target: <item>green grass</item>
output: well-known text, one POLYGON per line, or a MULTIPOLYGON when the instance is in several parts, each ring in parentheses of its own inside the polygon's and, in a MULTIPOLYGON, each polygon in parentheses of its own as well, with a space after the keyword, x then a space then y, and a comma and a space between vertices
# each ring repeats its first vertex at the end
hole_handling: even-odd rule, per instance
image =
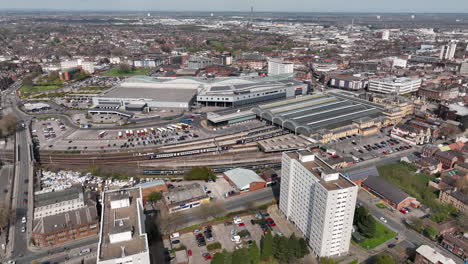
POLYGON ((358 264, 358 260, 354 260, 348 263, 349 264, 358 264))
POLYGON ((376 207, 383 209, 386 209, 387 207, 387 206, 381 203, 377 203, 379 204, 376 204, 376 207))
POLYGON ((381 223, 375 220, 374 220, 376 224, 376 233, 374 237, 372 238, 367 238, 357 243, 363 248, 368 249, 372 249, 393 238, 396 236, 396 233, 392 231, 385 226, 381 223))
POLYGON ((429 187, 428 184, 436 176, 426 174, 416 173, 416 167, 410 164, 399 162, 400 163, 391 164, 377 167, 380 176, 399 187, 400 188, 411 196, 416 198, 421 203, 431 208, 431 220, 438 222, 442 222, 453 216, 456 211, 452 206, 440 203, 437 199, 437 191, 429 187))
POLYGON ((150 72, 150 69, 144 68, 137 68, 130 72, 123 72, 119 69, 118 68, 114 68, 103 74, 102 75, 102 76, 115 77, 124 77, 138 75, 145 75, 150 72))
POLYGON ((25 86, 27 85, 20 87, 19 91, 23 93, 35 93, 39 92, 55 90, 60 88, 63 86, 61 85, 39 85, 25 86))

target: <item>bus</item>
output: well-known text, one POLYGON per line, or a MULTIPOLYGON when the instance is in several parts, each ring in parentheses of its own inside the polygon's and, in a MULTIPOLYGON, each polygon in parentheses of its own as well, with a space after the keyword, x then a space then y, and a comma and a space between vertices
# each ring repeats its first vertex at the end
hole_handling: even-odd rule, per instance
POLYGON ((129 130, 126 130, 126 136, 128 137, 132 136, 131 135, 129 130))
POLYGON ((156 132, 154 128, 152 128, 150 129, 152 134, 155 135, 156 133, 156 132))
POLYGON ((143 134, 144 135, 148 135, 148 131, 145 127, 143 134))
POLYGON ((123 135, 121 131, 118 132, 118 137, 119 139, 123 138, 123 135))
POLYGON ((193 118, 187 118, 180 121, 183 123, 187 123, 185 124, 192 123, 193 122, 193 118))
POLYGON ((161 133, 163 132, 162 128, 158 128, 156 129, 160 132, 158 133, 161 133))
POLYGON ((98 136, 98 138, 102 138, 106 135, 106 131, 101 131, 98 136))

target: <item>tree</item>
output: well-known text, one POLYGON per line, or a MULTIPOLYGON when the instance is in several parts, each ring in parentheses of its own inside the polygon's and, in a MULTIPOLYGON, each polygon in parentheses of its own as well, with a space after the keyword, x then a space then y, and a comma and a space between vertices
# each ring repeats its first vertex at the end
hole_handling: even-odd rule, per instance
POLYGON ((224 205, 221 201, 216 201, 215 199, 215 201, 207 203, 205 203, 199 206, 200 207, 194 210, 197 210, 196 213, 199 213, 201 218, 202 217, 206 219, 210 217, 213 218, 224 215, 226 212, 224 205))
POLYGON ((148 195, 147 200, 153 203, 155 203, 161 199, 162 198, 162 194, 159 192, 152 192, 148 195))
POLYGON ((118 70, 122 73, 130 73, 132 72, 132 68, 129 65, 125 64, 120 64, 118 70))
POLYGON ((426 225, 423 230, 423 235, 434 241, 436 240, 439 233, 433 226, 426 225))
POLYGON ((381 253, 383 254, 379 254, 372 257, 372 263, 375 264, 396 264, 396 263, 392 257, 390 255, 386 253, 381 253))
POLYGON ((171 47, 167 45, 163 45, 161 48, 162 51, 166 53, 171 53, 172 49, 171 47))
POLYGON ((269 261, 272 256, 273 244, 273 237, 271 233, 269 232, 268 232, 262 237, 261 244, 261 259, 264 261, 269 261))
POLYGON ((370 215, 368 209, 362 206, 361 206, 355 210, 355 214, 354 221, 357 226, 360 233, 366 237, 370 237, 369 238, 374 236, 376 232, 376 224, 374 218, 370 215))
POLYGON ((456 126, 452 124, 446 123, 440 127, 440 135, 443 136, 447 137, 451 137, 457 134, 461 133, 461 129, 456 126))
POLYGON ((214 255, 212 261, 211 259, 211 264, 228 264, 232 263, 231 258, 231 253, 227 251, 225 249, 221 252, 217 253, 214 255))
POLYGON ((296 259, 304 257, 302 255, 302 253, 301 246, 298 239, 296 237, 294 233, 290 236, 288 243, 289 250, 291 257, 296 259))
POLYGON ((1 202, 0 205, 0 229, 2 229, 6 227, 10 218, 12 217, 13 213, 13 211, 3 202, 1 202))
POLYGON ((409 217, 407 221, 406 221, 410 227, 414 229, 415 231, 420 232, 422 231, 423 227, 423 223, 422 219, 416 216, 412 216, 410 217, 409 217))
POLYGON ((165 209, 161 209, 163 210, 159 210, 159 212, 157 220, 157 225, 161 234, 165 234, 166 235, 175 232, 178 228, 178 227, 184 223, 185 219, 184 215, 179 212, 174 213, 170 213, 165 209))
POLYGON ((468 214, 461 212, 457 215, 456 220, 457 224, 460 229, 465 233, 467 232, 468 228, 468 214))
POLYGON ((300 238, 299 240, 300 250, 301 248, 301 253, 300 258, 301 258, 309 254, 310 253, 309 248, 305 239, 304 238, 300 238))
POLYGON ((232 263, 239 264, 249 264, 251 263, 249 249, 247 248, 240 248, 242 249, 235 250, 232 254, 232 263))
POLYGON ((250 245, 249 250, 250 257, 251 263, 252 264, 256 264, 260 263, 260 250, 255 240, 252 241, 254 242, 250 245))
POLYGON ((338 263, 335 259, 328 257, 321 257, 319 260, 319 264, 336 264, 338 263))
POLYGON ((273 250, 272 250, 274 258, 278 260, 281 263, 287 263, 289 259, 290 260, 292 259, 292 255, 290 251, 289 252, 288 240, 287 238, 283 236, 275 235, 273 239, 273 250))

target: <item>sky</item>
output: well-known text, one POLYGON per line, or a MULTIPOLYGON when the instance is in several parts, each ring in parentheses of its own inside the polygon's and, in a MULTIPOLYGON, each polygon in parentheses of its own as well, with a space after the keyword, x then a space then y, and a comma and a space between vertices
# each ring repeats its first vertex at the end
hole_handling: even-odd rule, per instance
POLYGON ((468 0, 352 0, 168 0, 60 0, 0 0, 0 9, 43 9, 66 10, 109 11, 119 10, 158 11, 249 11, 252 4, 255 10, 269 12, 344 12, 400 12, 419 13, 423 12, 436 13, 452 13, 468 12, 468 0))

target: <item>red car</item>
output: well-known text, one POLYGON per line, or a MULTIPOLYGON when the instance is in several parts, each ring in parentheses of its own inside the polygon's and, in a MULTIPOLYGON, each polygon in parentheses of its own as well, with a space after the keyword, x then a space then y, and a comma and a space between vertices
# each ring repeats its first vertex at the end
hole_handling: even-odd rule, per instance
POLYGON ((187 254, 188 256, 192 256, 192 251, 191 250, 187 250, 187 254))
POLYGON ((275 227, 276 226, 275 222, 272 221, 267 224, 271 227, 275 227))
POLYGON ((245 224, 243 223, 239 223, 240 228, 241 227, 245 226, 245 224))
POLYGON ((202 254, 202 255, 205 261, 212 259, 212 257, 209 253, 206 253, 202 254))
POLYGON ((406 211, 403 207, 403 209, 400 209, 400 212, 404 214, 407 214, 407 209, 406 211))

